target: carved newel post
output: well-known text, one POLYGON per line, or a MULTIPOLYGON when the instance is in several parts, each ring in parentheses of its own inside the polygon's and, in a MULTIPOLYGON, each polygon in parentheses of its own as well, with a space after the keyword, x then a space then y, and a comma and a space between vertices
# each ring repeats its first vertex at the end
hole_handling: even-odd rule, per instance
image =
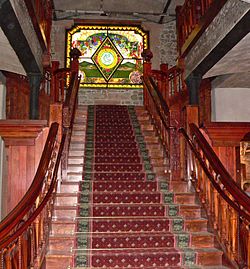
POLYGON ((81 53, 79 49, 75 48, 74 48, 70 51, 71 65, 70 67, 72 72, 78 72, 79 70, 79 58, 81 55, 81 53))
MULTIPOLYGON (((153 58, 153 54, 150 49, 145 49, 142 53, 141 55, 144 61, 143 64, 143 76, 145 80, 149 75, 151 73, 152 67, 151 59, 153 58)), ((147 107, 148 98, 146 89, 144 85, 143 92, 144 106, 147 107)))

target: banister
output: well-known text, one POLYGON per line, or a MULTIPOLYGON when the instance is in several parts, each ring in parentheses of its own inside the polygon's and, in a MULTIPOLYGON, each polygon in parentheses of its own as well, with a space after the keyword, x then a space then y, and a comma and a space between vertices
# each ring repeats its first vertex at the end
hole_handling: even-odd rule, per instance
MULTIPOLYGON (((227 171, 227 180, 231 183, 224 185, 225 179, 223 179, 224 174, 220 178, 220 179, 225 187, 225 185, 229 186, 232 184, 234 189, 235 188, 240 191, 236 193, 241 196, 249 202, 244 204, 236 203, 238 196, 233 193, 235 192, 230 191, 226 188, 230 193, 234 199, 233 201, 228 195, 227 196, 221 187, 221 185, 217 183, 213 176, 207 167, 192 141, 189 137, 184 128, 180 128, 179 131, 183 136, 190 147, 192 151, 202 167, 207 176, 215 188, 227 203, 240 213, 240 215, 247 219, 250 223, 250 199, 237 185, 231 177, 227 171), (241 209, 241 205, 246 209, 248 213, 241 209), (246 208, 244 205, 247 205, 246 208)), ((205 139, 198 129, 196 125, 190 123, 190 127, 192 133, 196 136, 198 133, 197 141, 202 148, 205 155, 215 171, 226 170, 225 168, 210 146, 206 140, 207 145, 201 145, 204 143, 199 143, 200 139, 205 141, 205 139), (207 147, 207 150, 204 148, 207 147)), ((218 175, 222 175, 219 173, 218 171, 218 175)))
POLYGON ((250 268, 250 254, 249 250, 250 242, 250 198, 236 183, 221 162, 197 126, 192 122, 189 126, 190 137, 192 135, 192 140, 183 128, 178 131, 182 134, 192 153, 188 155, 187 163, 188 165, 187 169, 199 197, 205 208, 209 218, 209 220, 216 232, 217 238, 227 257, 236 268, 250 268))
POLYGON ((77 96, 80 80, 75 72, 70 83, 72 88, 68 91, 67 98, 67 104, 63 104, 70 112, 68 116, 69 126, 63 126, 63 132, 59 149, 57 147, 58 143, 57 139, 58 123, 52 123, 49 132, 42 155, 35 177, 29 189, 20 202, 0 224, 0 268, 17 269, 13 264, 19 264, 19 269, 36 268, 41 268, 45 253, 48 241, 49 223, 51 216, 50 212, 52 211, 54 197, 58 181, 58 170, 61 164, 62 156, 68 149, 76 107, 77 96), (26 252, 26 259, 22 256, 26 252))
POLYGON ((0 223, 0 238, 7 235, 10 231, 22 218, 27 212, 27 211, 32 205, 36 199, 38 193, 42 184, 41 178, 43 179, 46 173, 50 160, 47 156, 51 156, 54 146, 56 139, 56 135, 58 128, 58 124, 54 122, 51 126, 48 136, 37 170, 33 181, 31 185, 25 195, 17 205, 0 223))
POLYGON ((244 192, 241 189, 236 183, 233 179, 220 160, 209 144, 204 137, 196 125, 192 123, 191 125, 190 123, 190 128, 191 134, 196 136, 195 137, 197 138, 197 142, 202 149, 205 154, 206 157, 213 167, 214 171, 218 174, 220 175, 220 179, 223 184, 233 197, 235 200, 239 202, 239 205, 243 206, 249 213, 250 215, 250 199, 248 195, 244 192))
MULTIPOLYGON (((56 160, 52 178, 50 186, 45 196, 42 201, 37 208, 33 213, 20 228, 17 229, 14 234, 13 234, 9 237, 5 238, 3 238, 5 239, 0 241, 0 249, 4 248, 7 246, 22 234, 30 225, 37 217, 41 212, 51 197, 57 182, 57 175, 63 150, 66 136, 65 132, 62 137, 61 143, 59 149, 56 160)), ((52 123, 55 124, 57 123, 52 123)))

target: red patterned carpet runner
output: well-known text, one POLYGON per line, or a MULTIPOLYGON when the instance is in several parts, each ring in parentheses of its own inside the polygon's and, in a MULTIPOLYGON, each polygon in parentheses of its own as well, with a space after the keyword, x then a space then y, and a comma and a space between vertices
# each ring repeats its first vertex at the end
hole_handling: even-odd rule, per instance
POLYGON ((196 254, 189 246, 189 234, 184 231, 184 219, 179 215, 180 205, 173 203, 173 193, 168 191, 168 183, 160 181, 152 171, 149 154, 133 107, 117 106, 89 106, 88 111, 87 136, 85 155, 84 175, 81 188, 78 228, 77 250, 74 265, 83 267, 114 268, 197 268, 193 266, 196 262, 196 254))

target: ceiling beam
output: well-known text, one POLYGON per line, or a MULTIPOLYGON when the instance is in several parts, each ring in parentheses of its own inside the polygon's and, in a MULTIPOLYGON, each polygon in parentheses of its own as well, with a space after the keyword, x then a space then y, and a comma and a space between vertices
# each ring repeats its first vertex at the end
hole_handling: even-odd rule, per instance
POLYGON ((164 16, 167 12, 170 5, 172 1, 173 0, 167 0, 166 4, 163 11, 163 15, 161 16, 159 20, 159 24, 162 24, 164 19, 164 16))
POLYGON ((10 2, 10 0, 4 0, 0 2, 0 25, 11 46, 14 50, 22 65, 27 74, 30 73, 42 73, 37 62, 29 45, 29 43, 24 34, 18 19, 10 2))

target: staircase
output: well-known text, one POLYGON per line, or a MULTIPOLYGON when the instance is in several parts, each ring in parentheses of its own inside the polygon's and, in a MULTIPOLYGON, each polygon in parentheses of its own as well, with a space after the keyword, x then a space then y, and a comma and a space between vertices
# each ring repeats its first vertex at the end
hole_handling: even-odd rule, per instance
POLYGON ((147 112, 141 107, 111 106, 94 106, 84 107, 78 106, 70 149, 67 181, 62 182, 60 191, 57 195, 54 209, 49 250, 46 260, 46 268, 50 269, 83 268, 130 268, 134 269, 169 268, 173 269, 188 268, 227 268, 222 266, 222 251, 215 248, 214 235, 207 230, 207 219, 203 216, 201 207, 196 199, 194 191, 188 182, 170 178, 164 151, 147 112))

